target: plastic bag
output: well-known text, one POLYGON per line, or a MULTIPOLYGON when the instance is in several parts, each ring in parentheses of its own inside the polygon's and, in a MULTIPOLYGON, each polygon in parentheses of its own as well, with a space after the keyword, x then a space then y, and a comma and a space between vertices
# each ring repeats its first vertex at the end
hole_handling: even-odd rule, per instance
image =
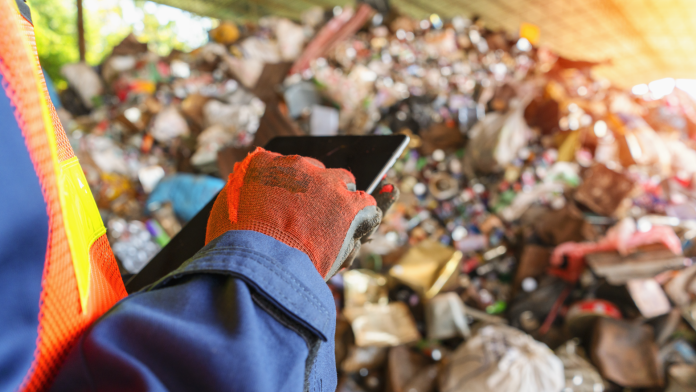
POLYGON ((232 128, 252 133, 256 132, 259 126, 261 117, 265 110, 265 104, 257 98, 253 97, 247 104, 239 103, 225 104, 216 100, 211 100, 203 106, 203 113, 208 125, 219 125, 228 128, 232 128))
POLYGON ((200 166, 216 162, 217 158, 217 152, 224 147, 232 143, 234 139, 236 132, 235 128, 224 127, 220 125, 213 125, 202 132, 197 138, 198 144, 198 148, 191 158, 191 165, 200 166))
POLYGON ((246 87, 251 89, 256 85, 258 80, 261 75, 264 65, 264 61, 257 59, 240 58, 229 56, 225 56, 224 59, 226 63, 239 81, 246 87))
POLYGON ((586 360, 577 353, 578 347, 577 343, 572 340, 567 342, 556 350, 556 353, 563 363, 566 379, 564 392, 602 392, 605 390, 603 381, 597 370, 586 360))
POLYGON ((245 58, 260 61, 264 63, 276 63, 281 61, 280 49, 276 41, 264 39, 252 36, 246 39, 240 44, 240 48, 245 58))
POLYGON ((181 219, 187 221, 193 218, 225 185, 225 181, 217 178, 202 175, 182 174, 177 174, 160 181, 155 189, 148 198, 147 205, 150 210, 156 209, 156 203, 171 202, 175 212, 181 219))
POLYGON ((475 171, 487 173, 503 169, 495 161, 494 151, 499 140, 500 131, 507 120, 507 116, 495 112, 487 115, 484 119, 480 121, 470 130, 469 135, 470 141, 467 147, 467 151, 465 155, 465 168, 469 176, 475 176, 475 171))
POLYGON ((181 114, 173 107, 167 107, 156 115, 151 131, 151 135, 157 140, 164 143, 168 142, 177 137, 181 136, 185 136, 189 134, 188 124, 181 114))
POLYGON ((94 161, 101 171, 108 173, 116 173, 125 175, 129 175, 130 173, 123 149, 116 144, 113 140, 107 137, 89 134, 83 138, 85 144, 84 149, 89 152, 90 156, 94 161))
POLYGON ((497 325, 483 327, 475 336, 457 349, 452 355, 441 380, 440 391, 445 392, 495 392, 504 391, 527 392, 557 392, 562 390, 565 385, 564 367, 560 359, 544 344, 536 341, 530 336, 514 328, 497 325))
POLYGON ((82 101, 86 107, 91 108, 94 106, 93 100, 101 95, 103 91, 103 86, 100 77, 92 67, 84 63, 66 64, 61 69, 61 73, 66 79, 71 87, 77 91, 82 101))
POLYGON ((282 18, 274 23, 274 32, 278 41, 281 58, 285 61, 291 61, 297 59, 301 53, 306 39, 303 27, 294 23, 288 19, 282 18))

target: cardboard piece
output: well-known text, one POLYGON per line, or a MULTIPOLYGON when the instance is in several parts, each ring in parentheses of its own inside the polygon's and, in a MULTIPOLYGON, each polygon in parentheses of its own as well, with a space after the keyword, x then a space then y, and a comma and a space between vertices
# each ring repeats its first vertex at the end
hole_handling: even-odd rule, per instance
POLYGON ((653 327, 646 325, 638 325, 625 321, 608 318, 600 318, 595 325, 591 347, 591 358, 603 377, 624 387, 633 388, 643 388, 660 387, 664 384, 663 373, 657 358, 658 349, 654 341, 653 327))
POLYGON ((625 197, 627 197, 633 188, 633 183, 624 175, 609 169, 605 165, 597 164, 587 170, 583 178, 583 182, 578 188, 575 194, 575 200, 584 205, 594 212, 604 216, 611 216, 617 209, 625 197))

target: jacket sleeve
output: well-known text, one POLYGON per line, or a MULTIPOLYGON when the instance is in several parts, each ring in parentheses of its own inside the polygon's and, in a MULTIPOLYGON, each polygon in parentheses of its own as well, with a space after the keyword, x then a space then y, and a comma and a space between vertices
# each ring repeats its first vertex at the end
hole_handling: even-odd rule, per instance
MULTIPOLYGON (((92 326, 80 339, 70 354, 53 387, 54 391, 270 391, 298 391, 309 390, 313 364, 317 361, 318 348, 332 329, 322 331, 316 315, 294 306, 316 307, 309 295, 326 300, 327 288, 313 285, 323 281, 315 270, 317 280, 301 282, 302 276, 293 276, 294 250, 268 237, 262 239, 267 242, 266 249, 257 249, 263 244, 239 243, 240 233, 229 232, 210 244, 179 269, 150 289, 133 294, 120 302, 92 326), (305 298, 287 299, 303 289, 305 298), (269 266, 278 267, 278 271, 268 271, 269 266), (282 280, 290 283, 283 288, 282 280), (305 287, 294 287, 299 282, 305 287)), ((259 237, 259 233, 243 232, 242 236, 259 237)), ((332 366, 335 379, 335 363, 325 363, 326 367, 332 366)), ((321 381, 326 388, 332 383, 326 381, 321 381)), ((329 347, 333 350, 333 335, 329 347)))

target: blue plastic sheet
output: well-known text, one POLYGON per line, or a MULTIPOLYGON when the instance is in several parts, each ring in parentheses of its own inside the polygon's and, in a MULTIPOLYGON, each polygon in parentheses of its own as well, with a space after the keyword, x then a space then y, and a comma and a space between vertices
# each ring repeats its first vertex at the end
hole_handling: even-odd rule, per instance
POLYGON ((225 185, 225 181, 210 176, 187 174, 177 174, 162 179, 150 195, 147 202, 148 208, 152 208, 158 203, 171 202, 173 208, 178 217, 185 221, 192 219, 225 185))

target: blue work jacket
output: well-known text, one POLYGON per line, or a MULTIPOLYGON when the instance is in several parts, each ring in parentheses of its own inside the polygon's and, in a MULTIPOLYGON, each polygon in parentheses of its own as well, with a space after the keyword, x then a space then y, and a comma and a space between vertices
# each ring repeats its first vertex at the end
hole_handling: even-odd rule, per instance
POLYGON ((266 235, 251 231, 230 231, 210 243, 178 269, 150 287, 123 299, 89 328, 74 347, 53 386, 53 391, 235 391, 255 392, 295 391, 334 392, 337 385, 334 346, 336 312, 331 292, 306 254, 266 235))

